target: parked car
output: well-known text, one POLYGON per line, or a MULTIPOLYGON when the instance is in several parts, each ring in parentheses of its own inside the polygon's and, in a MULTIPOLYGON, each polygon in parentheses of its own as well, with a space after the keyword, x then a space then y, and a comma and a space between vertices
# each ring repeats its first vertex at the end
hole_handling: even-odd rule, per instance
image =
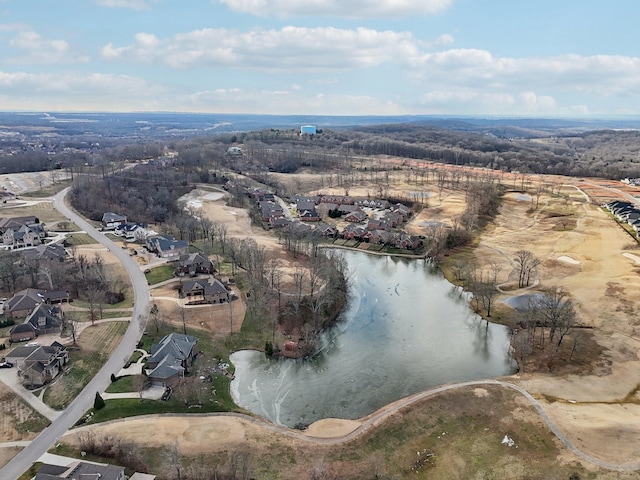
POLYGON ((0 368, 12 368, 14 366, 13 363, 5 361, 5 362, 0 363, 0 368))

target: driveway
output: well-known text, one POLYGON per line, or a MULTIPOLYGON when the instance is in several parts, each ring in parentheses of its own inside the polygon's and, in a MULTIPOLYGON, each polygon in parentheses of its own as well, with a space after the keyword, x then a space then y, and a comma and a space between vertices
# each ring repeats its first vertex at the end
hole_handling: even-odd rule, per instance
POLYGON ((17 368, 11 368, 7 369, 0 369, 0 380, 19 396, 36 411, 51 421, 55 420, 60 414, 61 412, 54 410, 48 406, 32 393, 23 386, 20 382, 17 375, 17 368))

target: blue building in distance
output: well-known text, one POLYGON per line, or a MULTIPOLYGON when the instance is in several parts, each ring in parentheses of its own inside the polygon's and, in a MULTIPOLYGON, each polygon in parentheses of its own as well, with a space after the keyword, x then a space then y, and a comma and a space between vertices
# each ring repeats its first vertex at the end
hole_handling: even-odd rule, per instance
POLYGON ((315 135, 316 133, 316 126, 312 125, 302 125, 300 131, 301 135, 315 135))

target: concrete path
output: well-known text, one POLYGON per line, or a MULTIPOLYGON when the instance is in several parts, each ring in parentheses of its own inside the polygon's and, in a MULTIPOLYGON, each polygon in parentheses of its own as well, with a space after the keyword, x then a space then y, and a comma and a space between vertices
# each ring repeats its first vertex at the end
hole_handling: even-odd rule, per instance
POLYGON ((17 368, 13 368, 9 369, 0 369, 0 380, 16 394, 35 410, 46 418, 52 421, 56 419, 60 414, 61 412, 55 410, 45 404, 41 399, 37 397, 30 391, 25 388, 19 381, 17 373, 17 368))
MULTIPOLYGON (((165 388, 161 386, 152 386, 142 392, 142 399, 158 400, 161 398, 165 390, 165 388)), ((138 392, 109 393, 106 392, 101 395, 104 400, 117 399, 139 399, 140 397, 138 392)))

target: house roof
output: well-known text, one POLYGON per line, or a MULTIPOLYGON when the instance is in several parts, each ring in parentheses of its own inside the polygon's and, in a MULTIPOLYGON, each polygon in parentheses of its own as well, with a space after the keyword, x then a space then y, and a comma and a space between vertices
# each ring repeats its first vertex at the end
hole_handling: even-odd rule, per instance
POLYGON ((127 220, 125 216, 116 213, 110 212, 105 212, 102 218, 102 222, 106 223, 119 222, 124 222, 127 220))
POLYGON ((9 311, 31 310, 38 304, 45 302, 44 290, 28 288, 18 292, 12 297, 6 301, 4 308, 9 311))
POLYGON ((213 278, 214 279, 202 280, 195 280, 184 282, 181 289, 183 293, 201 292, 205 295, 215 295, 223 293, 228 293, 227 289, 221 281, 217 279, 213 278))
POLYGON ((193 265, 199 265, 209 263, 211 263, 209 259, 199 253, 192 253, 190 254, 181 255, 178 262, 180 266, 187 267, 193 265))
POLYGON ((41 467, 35 477, 35 480, 59 480, 63 479, 84 480, 118 480, 124 477, 125 468, 120 466, 84 462, 80 461, 76 461, 65 467, 60 467, 46 464, 41 467))
POLYGON ((24 252, 35 252, 35 256, 38 258, 64 260, 67 254, 67 253, 63 245, 58 243, 52 243, 48 244, 42 244, 35 247, 35 250, 27 250, 24 252))
POLYGON ((160 340, 159 343, 152 345, 151 350, 151 356, 148 360, 149 363, 161 362, 164 357, 171 356, 180 360, 186 360, 189 356, 192 350, 198 341, 197 337, 175 333, 171 333, 160 340))
POLYGON ((167 379, 172 377, 176 375, 183 375, 185 370, 181 365, 181 359, 175 357, 170 354, 163 358, 157 366, 147 375, 151 378, 162 379, 167 379))
POLYGON ((188 247, 188 243, 183 240, 176 240, 171 236, 157 236, 150 238, 150 243, 151 241, 157 250, 164 251, 169 251, 167 250, 186 248, 188 247))
POLYGON ((6 355, 7 358, 23 359, 26 358, 34 352, 40 346, 19 346, 6 355))
POLYGON ((17 229, 23 225, 34 224, 39 223, 39 219, 35 216, 24 216, 20 217, 8 217, 0 218, 0 229, 6 229, 10 228, 17 229))
POLYGON ((27 322, 16 325, 10 329, 10 334, 19 333, 30 333, 35 331, 37 329, 31 323, 27 322))
POLYGON ((39 304, 34 309, 24 322, 29 323, 37 329, 47 329, 59 327, 61 325, 61 321, 57 314, 60 310, 47 304, 39 304), (44 318, 45 322, 44 326, 40 324, 40 320, 44 318))

